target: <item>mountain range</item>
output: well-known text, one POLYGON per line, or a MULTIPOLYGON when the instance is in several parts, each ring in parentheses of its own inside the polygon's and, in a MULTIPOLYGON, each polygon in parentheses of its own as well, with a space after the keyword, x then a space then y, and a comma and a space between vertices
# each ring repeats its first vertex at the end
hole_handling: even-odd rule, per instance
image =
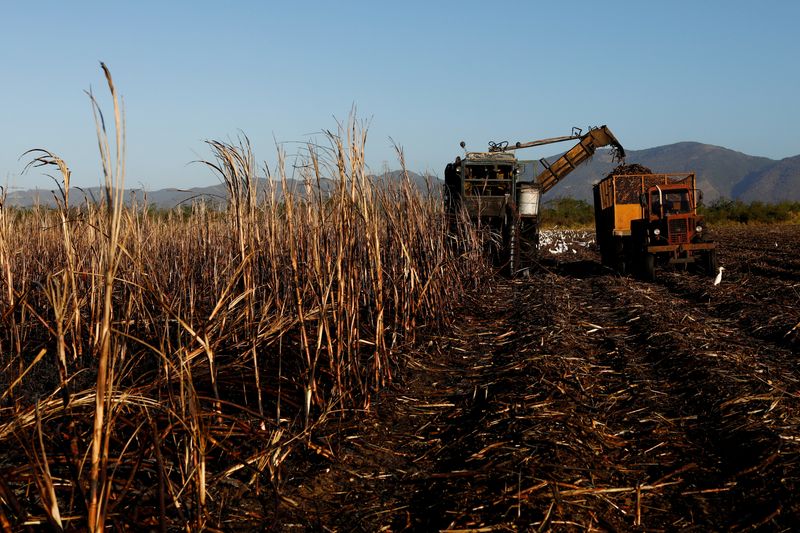
MULTIPOLYGON (((135 202, 164 209, 170 209, 180 205, 189 205, 198 199, 214 204, 224 204, 227 200, 227 187, 221 183, 217 185, 187 189, 168 188, 151 191, 140 189, 128 189, 124 197, 125 203, 135 202)), ((38 205, 48 207, 56 207, 56 197, 61 198, 61 191, 44 189, 9 190, 6 200, 7 204, 22 207, 32 207, 38 205)), ((105 192, 99 187, 83 188, 73 187, 70 190, 69 205, 74 206, 99 201, 105 192)), ((412 184, 422 191, 432 190, 439 191, 442 184, 436 177, 427 177, 409 171, 409 178, 412 184)), ((372 177, 380 187, 385 188, 400 182, 403 175, 401 171, 390 171, 383 175, 372 177)), ((286 189, 304 197, 307 189, 302 181, 294 179, 287 179, 286 189)), ((256 186, 260 198, 269 193, 269 185, 264 178, 257 180, 256 186)), ((331 179, 321 179, 319 188, 323 191, 333 190, 334 183, 331 179)), ((283 196, 283 188, 280 182, 275 182, 275 193, 277 200, 283 196)))
MULTIPOLYGON (((703 191, 706 204, 722 198, 775 203, 785 200, 800 201, 800 155, 777 160, 749 155, 722 147, 694 142, 682 142, 641 150, 627 150, 625 163, 643 165, 658 173, 681 172, 696 172, 698 187, 703 191)), ((608 150, 598 150, 594 156, 553 188, 545 198, 569 197, 591 202, 592 185, 604 177, 618 164, 608 150)), ((225 186, 219 185, 188 189, 163 189, 146 192, 147 204, 169 209, 199 197, 224 202, 226 197, 225 186)), ((26 207, 38 204, 54 206, 53 192, 46 190, 9 191, 7 200, 10 205, 26 207)), ((101 198, 100 188, 72 189, 70 203, 75 206, 89 198, 101 198)), ((429 179, 419 174, 409 172, 412 182, 424 190, 428 187, 429 179)), ((394 171, 381 178, 387 182, 399 181, 401 172, 394 171)), ((128 198, 136 196, 140 201, 146 194, 140 191, 129 191, 128 198)), ((290 180, 289 187, 303 189, 302 184, 290 180)), ((545 158, 550 162, 555 161, 561 154, 545 158)), ((524 154, 520 153, 518 157, 524 160, 524 154)))
MULTIPOLYGON (((647 167, 657 173, 684 172, 696 172, 697 185, 703 192, 706 204, 722 198, 773 203, 785 200, 800 201, 800 155, 779 160, 749 155, 722 147, 694 142, 682 142, 641 150, 626 150, 626 164, 636 163, 647 167)), ((609 150, 598 150, 593 158, 579 167, 548 193, 549 197, 569 197, 590 201, 592 196, 592 184, 606 176, 619 162, 613 161, 609 150)), ((546 158, 551 162, 559 156, 546 158)))

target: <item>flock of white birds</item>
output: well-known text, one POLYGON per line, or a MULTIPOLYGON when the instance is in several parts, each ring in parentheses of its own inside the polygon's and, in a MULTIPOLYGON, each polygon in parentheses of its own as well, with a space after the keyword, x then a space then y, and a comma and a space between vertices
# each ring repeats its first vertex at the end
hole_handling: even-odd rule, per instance
MULTIPOLYGON (((577 247, 587 248, 595 244, 595 235, 593 231, 560 229, 556 227, 552 229, 541 230, 539 238, 539 249, 548 251, 551 254, 556 255, 568 253, 577 254, 577 247)), ((714 286, 721 284, 724 267, 719 267, 719 271, 713 282, 714 286)))
POLYGON ((554 228, 540 231, 539 244, 540 249, 547 250, 550 254, 577 253, 576 247, 582 247, 586 248, 592 246, 595 242, 595 235, 593 231, 577 230, 572 230, 554 228))

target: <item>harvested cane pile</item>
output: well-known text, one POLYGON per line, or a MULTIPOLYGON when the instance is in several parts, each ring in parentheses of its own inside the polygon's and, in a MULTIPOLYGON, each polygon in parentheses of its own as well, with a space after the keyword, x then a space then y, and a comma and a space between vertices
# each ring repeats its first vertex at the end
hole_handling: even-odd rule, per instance
POLYGON ((635 181, 625 180, 617 180, 615 184, 616 201, 620 203, 638 203, 642 189, 646 190, 653 186, 662 185, 665 183, 678 184, 685 183, 689 184, 690 179, 688 174, 679 174, 675 175, 663 174, 653 174, 650 168, 637 164, 623 164, 614 168, 607 176, 607 178, 624 175, 641 176, 641 180, 636 178, 635 181))
MULTIPOLYGON (((638 203, 642 188, 642 184, 638 181, 616 180, 615 187, 616 201, 622 203, 638 203)), ((618 175, 644 175, 653 173, 650 169, 638 164, 620 164, 609 173, 607 177, 618 175)))
POLYGON ((652 170, 642 165, 636 164, 624 164, 624 163, 617 166, 608 173, 607 177, 618 175, 630 175, 651 174, 652 170))

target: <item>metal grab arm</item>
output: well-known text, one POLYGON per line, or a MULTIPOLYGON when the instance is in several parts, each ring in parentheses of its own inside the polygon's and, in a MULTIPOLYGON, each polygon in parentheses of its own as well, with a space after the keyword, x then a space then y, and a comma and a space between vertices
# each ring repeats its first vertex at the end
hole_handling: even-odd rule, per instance
POLYGON ((615 158, 622 159, 625 155, 624 149, 606 125, 591 129, 587 134, 580 137, 580 142, 550 165, 542 164, 546 169, 537 176, 536 181, 542 186, 542 193, 546 193, 578 166, 591 157, 599 147, 611 145, 616 151, 615 158))
POLYGON ((571 135, 543 139, 524 143, 520 142, 517 142, 511 147, 507 141, 497 142, 489 142, 489 152, 505 152, 520 149, 539 146, 572 140, 579 139, 582 137, 582 129, 577 127, 573 127, 571 135))

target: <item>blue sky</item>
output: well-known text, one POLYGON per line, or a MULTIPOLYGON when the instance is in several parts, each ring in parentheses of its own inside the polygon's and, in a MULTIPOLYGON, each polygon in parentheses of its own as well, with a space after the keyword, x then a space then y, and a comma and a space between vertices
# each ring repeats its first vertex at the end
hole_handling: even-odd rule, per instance
MULTIPOLYGON (((251 138, 258 159, 274 165, 277 140, 292 155, 302 142, 321 140, 319 130, 332 129, 356 107, 358 116, 370 121, 367 157, 373 171, 398 167, 390 137, 403 147, 410 170, 441 173, 444 165, 461 152, 457 143, 463 139, 471 149, 483 149, 489 140, 523 141, 568 134, 572 126, 608 125, 627 148, 636 150, 690 139, 776 159, 800 154, 800 46, 796 37, 800 20, 800 2, 789 1, 553 2, 415 2, 286 2, 3 2, 0 20, 0 181, 15 187, 52 187, 38 170, 22 174, 24 150, 41 147, 56 152, 69 163, 77 186, 93 186, 101 180, 90 107, 84 91, 91 86, 110 110, 99 65, 102 59, 110 68, 127 107, 128 185, 151 188, 204 186, 216 183, 216 178, 193 160, 210 157, 204 139, 233 139, 241 130, 251 138)), ((536 159, 558 150, 552 147, 524 154, 536 159)))

